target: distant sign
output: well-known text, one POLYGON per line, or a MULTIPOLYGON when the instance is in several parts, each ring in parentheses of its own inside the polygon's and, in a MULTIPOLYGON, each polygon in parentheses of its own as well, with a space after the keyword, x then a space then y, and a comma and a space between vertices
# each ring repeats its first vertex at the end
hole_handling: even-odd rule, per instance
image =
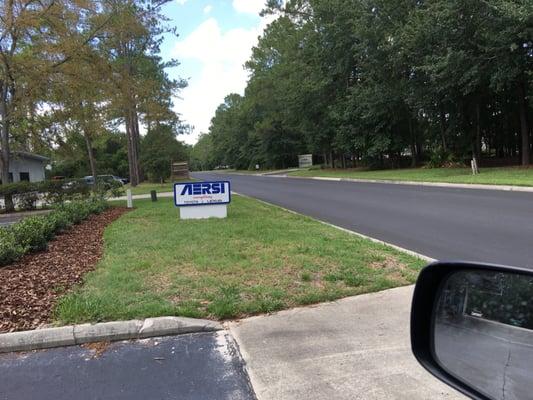
POLYGON ((176 183, 174 186, 174 195, 175 205, 178 207, 201 206, 209 206, 230 204, 231 200, 231 190, 229 181, 220 181, 216 182, 203 182, 181 183, 176 183))
POLYGON ((307 154, 303 155, 300 155, 298 156, 299 160, 299 168, 308 168, 312 166, 313 166, 313 155, 311 154, 307 154))

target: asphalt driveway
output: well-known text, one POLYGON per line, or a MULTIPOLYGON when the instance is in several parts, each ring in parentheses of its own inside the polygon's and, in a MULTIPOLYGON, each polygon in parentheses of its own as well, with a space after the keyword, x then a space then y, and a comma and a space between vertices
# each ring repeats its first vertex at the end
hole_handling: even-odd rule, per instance
POLYGON ((204 400, 208 399, 247 400, 255 399, 235 343, 227 332, 217 332, 158 338, 85 347, 69 347, 26 353, 0 354, 0 400, 146 400, 204 400))

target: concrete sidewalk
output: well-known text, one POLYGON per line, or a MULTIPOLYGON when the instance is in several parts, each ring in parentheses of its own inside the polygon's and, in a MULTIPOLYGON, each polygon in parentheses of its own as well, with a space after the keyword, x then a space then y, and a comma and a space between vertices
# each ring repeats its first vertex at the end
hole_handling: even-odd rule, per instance
POLYGON ((435 379, 420 366, 411 354, 409 334, 410 306, 413 286, 349 298, 332 303, 280 312, 273 315, 254 317, 230 324, 230 330, 237 341, 246 363, 254 389, 259 400, 275 400, 304 399, 308 400, 357 399, 371 400, 376 399, 465 399, 462 395, 435 379))

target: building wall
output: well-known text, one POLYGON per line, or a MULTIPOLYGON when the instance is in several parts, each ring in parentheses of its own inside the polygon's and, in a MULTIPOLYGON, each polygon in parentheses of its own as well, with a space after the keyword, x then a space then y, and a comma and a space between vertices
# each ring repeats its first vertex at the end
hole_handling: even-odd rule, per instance
POLYGON ((13 157, 10 162, 10 171, 13 176, 13 182, 20 182, 20 173, 29 173, 30 181, 35 182, 43 181, 45 178, 45 162, 28 158, 21 157, 17 158, 13 157))

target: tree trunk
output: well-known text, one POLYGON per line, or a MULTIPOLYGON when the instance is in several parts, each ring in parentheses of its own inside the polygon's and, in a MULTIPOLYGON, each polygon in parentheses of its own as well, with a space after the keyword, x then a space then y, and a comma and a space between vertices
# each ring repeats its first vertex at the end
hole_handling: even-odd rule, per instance
POLYGON ((87 131, 84 132, 84 133, 87 149, 89 160, 91 171, 91 173, 93 177, 95 186, 97 182, 97 178, 96 161, 94 156, 94 152, 92 147, 92 143, 89 135, 87 131))
MULTIPOLYGON (((1 119, 0 132, 0 144, 1 148, 0 155, 0 163, 2 184, 9 184, 10 153, 9 140, 9 125, 7 107, 8 88, 3 85, 0 88, 0 115, 1 119)), ((4 195, 4 205, 7 212, 14 211, 14 203, 11 195, 4 195)))
POLYGON ((134 108, 130 108, 126 113, 126 123, 127 139, 128 159, 130 179, 130 183, 133 188, 140 183, 139 164, 139 153, 138 146, 139 138, 138 119, 134 108))
POLYGON ((417 153, 416 138, 411 117, 409 117, 408 119, 409 125, 409 129, 411 146, 411 167, 415 168, 417 166, 418 160, 417 153))
POLYGON ((135 170, 137 178, 137 182, 140 183, 144 180, 142 174, 140 166, 140 133, 138 116, 135 104, 132 111, 133 130, 134 136, 133 134, 133 138, 135 161, 135 170))
POLYGON ((440 126, 441 140, 443 151, 446 152, 447 150, 446 129, 446 120, 444 111, 441 105, 440 114, 440 126))
POLYGON ((529 130, 527 118, 527 106, 525 98, 525 90, 523 82, 520 82, 518 90, 519 104, 519 108, 521 131, 521 154, 522 152, 521 162, 523 166, 529 165, 531 161, 531 154, 530 143, 529 130))
POLYGON ((478 162, 480 162, 481 158, 481 121, 480 123, 481 117, 481 113, 479 101, 476 105, 476 129, 475 144, 474 149, 475 153, 475 157, 478 162))

